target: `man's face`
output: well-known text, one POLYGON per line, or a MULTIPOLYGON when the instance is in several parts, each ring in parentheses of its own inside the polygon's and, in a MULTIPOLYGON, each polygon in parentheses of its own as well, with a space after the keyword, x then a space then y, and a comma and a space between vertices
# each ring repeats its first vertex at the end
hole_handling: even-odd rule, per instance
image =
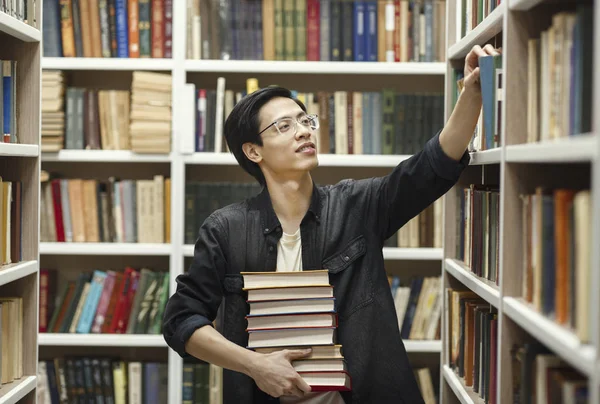
POLYGON ((262 107, 259 113, 260 123, 259 132, 272 125, 261 134, 263 147, 257 147, 261 157, 263 170, 268 170, 276 175, 283 175, 293 172, 309 171, 318 165, 317 150, 317 131, 299 123, 306 114, 294 100, 282 97, 273 99, 262 107))

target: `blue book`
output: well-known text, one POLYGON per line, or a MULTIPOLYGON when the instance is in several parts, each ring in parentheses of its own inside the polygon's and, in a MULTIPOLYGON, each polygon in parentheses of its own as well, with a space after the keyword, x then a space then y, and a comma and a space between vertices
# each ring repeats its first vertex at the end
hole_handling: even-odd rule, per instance
POLYGON ((81 316, 76 329, 76 333, 90 333, 91 328, 93 323, 96 311, 102 292, 107 273, 103 271, 95 270, 92 277, 91 282, 90 289, 83 308, 81 316))
POLYGON ((366 61, 366 42, 365 40, 366 36, 365 27, 366 29, 365 20, 365 5, 363 1, 355 1, 353 7, 354 16, 353 23, 353 39, 354 57, 354 61, 366 61))
POLYGON ((364 19, 364 33, 366 61, 374 62, 378 62, 378 38, 377 15, 377 8, 378 6, 377 1, 364 1, 366 8, 364 19))
POLYGON ((502 58, 499 54, 498 56, 485 56, 479 58, 480 78, 482 95, 483 115, 484 139, 484 145, 483 150, 490 149, 496 147, 494 143, 494 134, 496 126, 495 123, 497 118, 495 113, 496 87, 496 68, 502 69, 502 58))
POLYGON ((115 8, 116 18, 117 49, 117 57, 122 58, 129 58, 129 48, 128 27, 127 4, 126 0, 115 0, 116 2, 115 8))

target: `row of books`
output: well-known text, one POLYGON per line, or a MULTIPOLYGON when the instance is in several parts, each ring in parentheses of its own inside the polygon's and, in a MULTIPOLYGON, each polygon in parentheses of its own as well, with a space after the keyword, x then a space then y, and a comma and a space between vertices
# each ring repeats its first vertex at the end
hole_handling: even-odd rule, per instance
POLYGON ((354 1, 330 0, 249 0, 242 2, 230 0, 215 2, 208 0, 187 0, 187 58, 192 59, 321 61, 420 62, 444 61, 445 55, 445 0, 354 1))
POLYGON ((212 404, 220 404, 222 401, 222 368, 215 365, 199 361, 192 361, 187 358, 183 365, 182 390, 182 404, 191 404, 195 403, 212 404))
POLYGON ((592 79, 593 65, 592 60, 593 56, 586 51, 592 46, 593 18, 593 5, 579 4, 574 12, 564 11, 553 15, 551 25, 527 42, 527 81, 528 85, 527 122, 527 142, 547 141, 590 132, 592 117, 592 90, 589 84, 592 79))
POLYGON ((43 15, 44 57, 75 57, 172 58, 172 12, 173 0, 120 0, 114 1, 92 0, 88 1, 66 0, 44 0, 43 5, 43 15))
POLYGON ((126 361, 108 357, 74 356, 66 356, 38 362, 38 380, 36 394, 38 404, 45 404, 87 402, 124 404, 161 403, 168 403, 168 363, 157 362, 126 361))
POLYGON ((76 279, 59 282, 57 270, 41 269, 40 274, 39 331, 51 333, 73 333, 88 334, 92 333, 123 334, 160 334, 162 329, 162 315, 167 302, 169 287, 169 271, 156 271, 146 268, 139 270, 128 267, 122 271, 104 270, 85 271, 79 274, 76 279))
POLYGON ((573 330, 582 342, 589 342, 591 336, 589 312, 589 300, 592 292, 589 282, 591 275, 591 227, 590 219, 592 215, 591 194, 589 190, 559 189, 549 189, 537 187, 534 194, 521 194, 523 239, 522 262, 522 295, 536 310, 560 324, 573 330))
POLYGON ((463 8, 458 8, 457 12, 459 16, 459 20, 460 38, 462 38, 475 28, 493 11, 500 5, 503 0, 464 0, 458 3, 463 8))
POLYGON ((4 13, 25 23, 31 26, 35 27, 37 24, 37 19, 39 18, 36 14, 36 6, 35 1, 27 0, 12 0, 10 1, 6 1, 0 2, 0 12, 4 13))
POLYGON ((23 319, 24 303, 22 297, 0 297, 0 304, 0 384, 10 383, 17 379, 23 378, 23 319))
MULTIPOLYGON (((444 118, 443 94, 427 93, 403 93, 388 88, 378 92, 341 91, 309 93, 293 91, 293 96, 303 102, 309 114, 317 114, 320 122, 318 148, 320 153, 341 154, 413 154, 421 150, 430 138, 443 127, 444 118)), ((258 81, 253 78, 248 79, 245 92, 226 88, 226 78, 218 77, 216 89, 197 88, 193 83, 186 84, 185 97, 185 119, 195 123, 186 127, 186 132, 182 135, 185 140, 182 152, 223 152, 228 149, 223 134, 223 124, 237 103, 246 95, 258 89, 258 81)))
POLYGON ((42 176, 40 210, 40 237, 42 242, 107 242, 130 243, 170 243, 170 194, 171 180, 160 175, 155 175, 152 179, 142 180, 119 179, 112 177, 105 181, 90 179, 76 179, 54 178, 49 174, 43 171, 42 176))
POLYGON ((338 320, 333 289, 329 282, 329 274, 327 270, 300 271, 289 271, 281 270, 276 272, 243 272, 244 289, 248 294, 249 311, 247 315, 248 349, 284 349, 292 347, 307 347, 316 348, 309 358, 293 361, 292 365, 313 391, 325 391, 352 390, 352 381, 342 354, 342 346, 337 343, 336 333, 338 320), (327 351, 322 357, 321 350, 327 351))
POLYGON ((394 301, 402 340, 440 340, 441 298, 441 277, 416 277, 411 280, 409 286, 400 286, 400 277, 396 276, 389 277, 391 291, 394 301))
POLYGON ((171 146, 171 90, 172 86, 170 74, 137 71, 133 72, 131 90, 103 90, 65 86, 63 71, 44 71, 42 75, 42 151, 55 152, 63 149, 77 149, 130 150, 140 153, 169 154, 171 146))
POLYGON ((0 142, 7 143, 18 143, 18 130, 17 123, 18 119, 17 112, 18 98, 17 89, 17 61, 7 60, 0 60, 0 71, 2 79, 0 82, 0 127, 2 132, 0 138, 0 142))
POLYGON ((473 292, 450 289, 446 289, 446 294, 450 332, 450 366, 464 382, 465 386, 470 387, 488 404, 494 404, 496 400, 497 382, 496 371, 498 358, 497 353, 498 329, 498 314, 496 309, 473 292))
POLYGON ((575 370, 563 360, 554 354, 546 347, 538 342, 527 342, 520 344, 513 344, 510 354, 510 367, 513 371, 512 384, 512 395, 514 402, 525 403, 558 403, 562 404, 575 403, 590 403, 590 389, 587 378, 575 370))
POLYGON ((500 200, 500 193, 496 188, 472 184, 468 187, 458 189, 458 200, 456 216, 457 224, 456 244, 457 248, 456 257, 460 260, 476 275, 484 278, 498 285, 500 276, 499 268, 500 200))

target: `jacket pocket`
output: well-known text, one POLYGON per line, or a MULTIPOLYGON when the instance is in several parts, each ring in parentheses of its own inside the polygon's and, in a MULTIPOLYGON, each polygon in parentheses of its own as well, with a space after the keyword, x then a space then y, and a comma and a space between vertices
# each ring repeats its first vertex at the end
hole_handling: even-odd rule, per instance
POLYGON ((363 263, 363 259, 366 253, 366 241, 363 235, 359 235, 343 246, 340 251, 330 256, 323 260, 322 267, 328 270, 331 285, 334 287, 334 292, 336 309, 341 319, 346 318, 358 310, 372 302, 374 297, 372 277, 369 269, 364 267, 363 263))

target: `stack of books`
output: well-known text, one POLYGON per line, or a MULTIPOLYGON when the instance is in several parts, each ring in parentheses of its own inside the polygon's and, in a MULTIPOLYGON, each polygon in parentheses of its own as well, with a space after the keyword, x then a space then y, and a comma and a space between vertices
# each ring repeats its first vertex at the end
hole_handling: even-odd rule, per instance
POLYGON ((346 367, 341 345, 336 344, 336 332, 338 321, 332 287, 329 283, 328 271, 324 270, 314 271, 282 272, 243 272, 244 282, 244 289, 248 294, 249 312, 247 316, 248 348, 260 353, 269 353, 284 349, 297 349, 312 348, 311 354, 306 358, 291 362, 295 369, 311 387, 313 391, 344 391, 351 390, 351 379, 346 367))
POLYGON ((64 100, 65 88, 64 75, 62 71, 42 71, 42 110, 41 114, 42 148, 42 152, 57 152, 63 148, 64 143, 65 121, 64 100))
POLYGON ((172 82, 170 74, 139 71, 134 71, 131 90, 131 109, 130 122, 131 150, 138 153, 153 153, 166 154, 170 152, 171 144, 171 102, 172 82))

